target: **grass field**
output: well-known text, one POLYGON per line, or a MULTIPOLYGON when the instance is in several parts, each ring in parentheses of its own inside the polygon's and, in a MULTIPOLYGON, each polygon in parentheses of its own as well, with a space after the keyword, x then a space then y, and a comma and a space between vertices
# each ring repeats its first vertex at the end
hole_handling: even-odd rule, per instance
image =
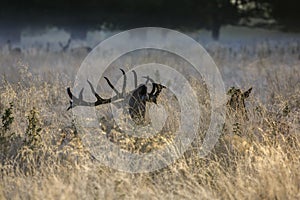
POLYGON ((253 91, 246 102, 249 120, 242 122, 239 131, 234 130, 223 134, 215 148, 206 158, 198 158, 197 140, 181 158, 166 168, 148 173, 134 174, 122 172, 103 166, 93 159, 87 149, 83 146, 76 127, 72 118, 72 112, 66 112, 69 100, 65 88, 71 86, 77 70, 83 57, 75 57, 68 53, 48 53, 13 55, 0 52, 1 83, 0 88, 0 113, 1 117, 0 142, 0 199, 300 199, 300 57, 299 42, 294 47, 292 43, 282 46, 280 42, 278 48, 270 49, 262 44, 250 47, 245 46, 236 49, 220 45, 211 47, 209 51, 219 67, 227 89, 232 86, 240 87, 243 91, 253 86, 253 91))

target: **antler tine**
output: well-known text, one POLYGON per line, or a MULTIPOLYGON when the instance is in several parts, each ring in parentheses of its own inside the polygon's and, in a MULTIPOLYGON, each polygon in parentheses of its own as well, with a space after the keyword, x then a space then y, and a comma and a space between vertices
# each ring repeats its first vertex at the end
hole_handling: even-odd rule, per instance
POLYGON ((114 87, 107 77, 104 77, 106 80, 108 84, 114 91, 117 95, 117 96, 121 96, 121 95, 118 90, 114 87))
POLYGON ((167 88, 166 87, 160 84, 158 84, 154 82, 152 82, 152 90, 149 94, 149 100, 155 103, 156 105, 157 101, 156 101, 158 96, 161 92, 163 88, 167 88))
POLYGON ((68 95, 70 99, 74 99, 72 98, 74 97, 70 89, 70 87, 68 87, 67 90, 68 95))
POLYGON ((150 80, 152 84, 153 82, 154 84, 154 80, 148 76, 144 76, 142 77, 147 79, 145 84, 147 84, 150 80))
POLYGON ((134 69, 133 71, 132 69, 132 71, 134 75, 134 80, 135 88, 137 88, 137 74, 134 69))
POLYGON ((101 98, 99 94, 97 93, 96 92, 93 86, 89 80, 87 80, 88 84, 89 84, 93 94, 94 94, 97 99, 98 100, 94 103, 95 105, 96 106, 102 104, 110 103, 112 99, 113 98, 105 99, 101 98))
POLYGON ((147 79, 147 80, 145 84, 147 84, 150 80, 152 84, 152 89, 150 93, 149 94, 149 95, 153 95, 155 91, 156 87, 154 80, 148 76, 144 76, 142 77, 147 79))
POLYGON ((93 86, 89 80, 87 80, 88 84, 89 84, 93 94, 94 94, 97 99, 98 100, 102 100, 102 99, 96 92, 93 86))
MULTIPOLYGON (((69 110, 74 107, 77 106, 73 104, 75 103, 73 103, 75 99, 77 99, 72 93, 70 89, 70 87, 68 87, 67 90, 68 95, 71 100, 69 101, 70 105, 67 109, 68 110, 69 110)), ((82 88, 81 92, 83 90, 82 88)))
POLYGON ((152 82, 152 89, 150 93, 149 94, 149 95, 153 95, 155 91, 156 87, 155 83, 152 82))
POLYGON ((81 106, 92 106, 93 103, 87 102, 83 100, 83 92, 84 88, 82 88, 79 94, 78 98, 73 95, 69 87, 67 88, 67 92, 71 100, 70 101, 70 105, 67 110, 68 110, 80 105, 81 106))
POLYGON ((125 92, 126 88, 126 85, 127 79, 125 71, 122 69, 120 69, 122 72, 124 79, 122 91, 122 95, 124 96, 126 91, 125 92))
POLYGON ((159 95, 163 88, 167 88, 165 86, 160 84, 154 83, 152 83, 156 85, 155 86, 157 89, 156 93, 153 95, 158 96, 159 95))

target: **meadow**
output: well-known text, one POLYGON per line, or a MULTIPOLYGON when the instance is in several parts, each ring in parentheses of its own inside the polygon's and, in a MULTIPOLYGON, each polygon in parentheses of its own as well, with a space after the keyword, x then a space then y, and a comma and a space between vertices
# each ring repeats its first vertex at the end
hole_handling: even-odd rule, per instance
MULTIPOLYGON (((227 89, 233 86, 240 88, 244 91, 251 87, 253 91, 245 101, 248 116, 248 120, 241 122, 239 130, 233 129, 222 135, 219 142, 208 156, 202 159, 198 155, 199 141, 195 141, 189 150, 174 163, 165 168, 148 173, 129 173, 118 171, 102 165, 96 161, 82 143, 81 139, 78 135, 84 131, 76 126, 71 112, 66 110, 69 104, 66 88, 72 86, 74 78, 84 56, 75 55, 70 52, 47 52, 43 51, 15 53, 0 51, 0 113, 1 117, 0 140, 0 199, 300 199, 300 48, 300 42, 296 40, 266 41, 249 44, 224 44, 216 43, 205 46, 219 68, 227 89)), ((141 145, 125 139, 124 146, 141 145)), ((228 123, 235 123, 233 118, 228 123)), ((161 140, 157 138, 152 144, 161 140)), ((167 137, 162 135, 163 140, 167 137)))

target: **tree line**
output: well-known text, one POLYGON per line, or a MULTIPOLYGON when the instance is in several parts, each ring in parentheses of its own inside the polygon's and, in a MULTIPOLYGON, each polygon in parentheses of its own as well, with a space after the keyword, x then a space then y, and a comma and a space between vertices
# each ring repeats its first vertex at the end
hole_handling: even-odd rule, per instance
POLYGON ((17 13, 21 11, 41 14, 46 13, 54 15, 58 15, 62 14, 69 15, 79 15, 91 19, 96 19, 95 21, 102 21, 112 25, 112 27, 129 28, 140 26, 161 26, 173 28, 181 28, 190 29, 205 28, 211 30, 213 38, 217 39, 219 36, 219 32, 222 25, 230 24, 235 25, 239 23, 242 18, 245 23, 251 18, 273 19, 284 28, 289 30, 292 29, 296 30, 300 21, 300 7, 297 0, 201 0, 121 0, 50 0, 29 0, 25 1, 9 0, 4 0, 0 9, 2 16, 6 13, 12 12, 17 13))

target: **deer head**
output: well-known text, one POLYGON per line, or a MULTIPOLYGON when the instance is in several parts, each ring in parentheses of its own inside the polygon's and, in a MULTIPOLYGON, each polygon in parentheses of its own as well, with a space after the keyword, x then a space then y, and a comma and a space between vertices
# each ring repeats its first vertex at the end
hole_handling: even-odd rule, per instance
POLYGON ((247 112, 245 106, 245 99, 248 98, 252 90, 252 88, 248 89, 247 91, 243 92, 239 89, 234 87, 231 87, 226 94, 230 96, 228 101, 227 104, 229 111, 230 114, 228 115, 233 115, 236 117, 241 117, 247 119, 247 112))

